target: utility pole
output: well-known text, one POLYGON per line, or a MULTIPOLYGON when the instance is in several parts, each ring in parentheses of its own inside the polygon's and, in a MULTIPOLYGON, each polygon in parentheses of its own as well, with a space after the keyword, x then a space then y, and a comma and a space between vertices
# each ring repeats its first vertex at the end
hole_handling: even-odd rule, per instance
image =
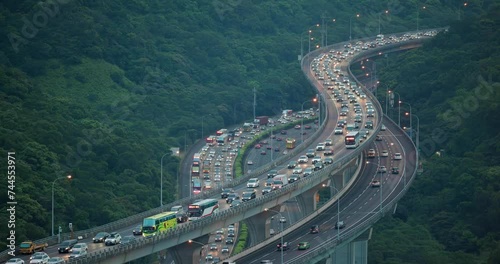
POLYGON ((324 13, 321 16, 322 21, 322 25, 321 34, 322 39, 321 43, 322 47, 325 47, 326 46, 325 43, 326 27, 325 24, 325 19, 326 17, 324 13))
POLYGON ((254 86, 253 91, 254 95, 253 104, 253 121, 255 121, 256 117, 256 89, 254 86))

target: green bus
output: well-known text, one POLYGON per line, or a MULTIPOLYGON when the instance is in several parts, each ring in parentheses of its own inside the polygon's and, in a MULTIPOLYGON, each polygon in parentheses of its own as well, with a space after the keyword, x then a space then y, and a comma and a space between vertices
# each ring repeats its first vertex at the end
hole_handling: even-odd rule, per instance
POLYGON ((142 233, 144 237, 154 236, 159 232, 163 232, 169 229, 176 227, 177 223, 176 212, 165 212, 159 214, 148 217, 143 220, 142 229, 142 233))

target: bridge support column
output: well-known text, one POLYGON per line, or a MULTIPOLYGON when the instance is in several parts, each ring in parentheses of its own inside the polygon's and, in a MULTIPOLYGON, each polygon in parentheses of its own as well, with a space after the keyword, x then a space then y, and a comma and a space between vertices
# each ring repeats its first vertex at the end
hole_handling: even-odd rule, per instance
POLYGON ((187 242, 183 243, 171 248, 169 248, 169 252, 175 263, 204 263, 204 261, 200 261, 201 256, 202 252, 206 252, 208 249, 209 235, 204 235, 204 236, 197 238, 191 243, 187 242))
POLYGON ((316 210, 317 208, 317 203, 319 200, 318 192, 323 188, 321 185, 304 192, 296 197, 298 204, 301 210, 300 211, 304 214, 301 216, 306 216, 310 214, 316 210))
POLYGON ((278 235, 281 230, 274 228, 276 227, 271 227, 271 220, 278 221, 279 215, 274 212, 275 211, 281 212, 281 205, 273 208, 268 208, 272 210, 262 212, 249 218, 245 219, 245 223, 248 229, 250 241, 247 241, 247 247, 252 246, 257 244, 271 236, 270 229, 273 228, 275 232, 275 235, 278 235))
POLYGON ((368 241, 370 238, 372 229, 370 228, 355 239, 348 243, 346 243, 340 246, 326 259, 327 261, 326 263, 339 264, 366 264, 368 259, 367 255, 368 253, 368 241), (328 262, 328 260, 329 259, 332 261, 328 262))

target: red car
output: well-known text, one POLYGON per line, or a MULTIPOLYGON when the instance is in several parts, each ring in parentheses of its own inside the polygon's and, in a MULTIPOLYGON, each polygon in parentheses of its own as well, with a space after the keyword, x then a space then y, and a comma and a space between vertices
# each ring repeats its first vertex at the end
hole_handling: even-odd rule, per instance
POLYGON ((260 144, 256 144, 255 147, 255 149, 260 149, 261 147, 261 145, 260 144))

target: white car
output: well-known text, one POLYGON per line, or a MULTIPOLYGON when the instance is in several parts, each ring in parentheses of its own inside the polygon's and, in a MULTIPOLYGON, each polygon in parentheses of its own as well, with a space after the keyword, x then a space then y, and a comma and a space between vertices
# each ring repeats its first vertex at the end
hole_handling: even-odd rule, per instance
POLYGON ((380 181, 376 180, 373 180, 370 185, 372 186, 370 187, 380 187, 381 184, 380 181))
POLYGON ((299 157, 298 162, 299 163, 307 163, 308 161, 308 157, 304 155, 303 155, 299 157))
POLYGON ((401 160, 402 158, 402 157, 401 153, 396 153, 395 152, 394 157, 393 159, 396 160, 401 160))
POLYGON ((87 255, 87 250, 79 249, 73 249, 73 250, 69 257, 71 259, 73 258, 77 258, 82 257, 87 255))
POLYGON ((88 251, 88 247, 86 243, 79 243, 75 244, 71 250, 71 251, 80 250, 88 251))
POLYGON ((259 179, 257 178, 250 178, 247 183, 247 187, 250 188, 255 188, 259 187, 259 179))
POLYGON ((336 127, 334 130, 334 134, 338 135, 339 134, 343 134, 343 128, 339 127, 336 127))
POLYGON ((316 151, 323 151, 325 148, 325 143, 318 143, 318 145, 316 147, 316 151))
POLYGON ((247 165, 253 165, 253 161, 249 160, 247 161, 247 165))
POLYGON ((109 237, 107 237, 105 241, 105 245, 113 245, 120 244, 121 242, 121 235, 119 233, 115 232, 112 232, 109 237))
POLYGON ((44 254, 40 254, 36 255, 30 260, 30 264, 47 264, 50 258, 48 254, 41 252, 44 254))
POLYGON ((381 155, 381 157, 388 157, 389 155, 388 151, 386 150, 382 150, 381 155))
POLYGON ((303 171, 304 170, 300 167, 296 167, 294 168, 292 173, 295 174, 301 174, 303 171))
POLYGON ((387 168, 384 166, 379 166, 378 171, 380 173, 387 173, 387 168))
POLYGON ((280 217, 279 222, 282 223, 286 223, 286 221, 287 221, 285 217, 280 217))
POLYGON ((23 264, 25 263, 24 260, 23 260, 19 258, 13 258, 9 260, 5 263, 8 264, 23 264))

